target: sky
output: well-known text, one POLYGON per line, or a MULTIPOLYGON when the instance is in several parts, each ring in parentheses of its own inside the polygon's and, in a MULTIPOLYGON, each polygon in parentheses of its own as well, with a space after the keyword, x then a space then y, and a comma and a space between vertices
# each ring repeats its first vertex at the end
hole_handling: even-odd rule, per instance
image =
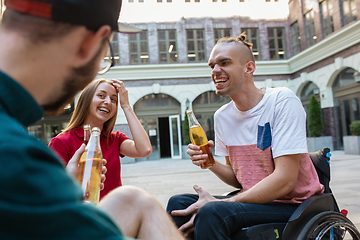
POLYGON ((201 18, 205 17, 218 18, 225 18, 235 16, 249 17, 253 19, 285 19, 288 15, 288 0, 270 0, 270 2, 265 2, 265 0, 244 0, 244 2, 238 2, 241 0, 225 0, 228 2, 221 2, 224 0, 217 0, 217 2, 213 2, 213 0, 200 0, 200 3, 191 0, 187 3, 183 0, 174 0, 170 3, 164 0, 160 3, 155 0, 142 0, 145 2, 139 2, 139 0, 133 0, 133 2, 129 2, 129 0, 123 0, 122 8, 119 20, 120 22, 131 23, 162 22, 174 22, 178 21, 182 18, 201 18))

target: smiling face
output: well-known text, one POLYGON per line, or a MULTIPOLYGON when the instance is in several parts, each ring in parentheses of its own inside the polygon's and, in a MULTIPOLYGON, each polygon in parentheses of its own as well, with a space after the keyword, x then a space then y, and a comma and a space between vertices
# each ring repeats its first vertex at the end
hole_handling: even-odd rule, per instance
POLYGON ((209 67, 213 70, 211 76, 216 88, 216 94, 221 95, 225 95, 231 97, 238 93, 242 88, 246 76, 250 76, 247 73, 247 65, 250 60, 247 55, 248 50, 246 46, 241 43, 234 42, 232 43, 222 43, 215 45, 211 53, 208 63, 209 67))
POLYGON ((97 87, 91 102, 89 111, 87 116, 85 122, 89 124, 93 127, 94 126, 100 127, 102 129, 104 123, 110 119, 117 113, 118 97, 115 87, 111 84, 106 82, 102 82, 97 87))

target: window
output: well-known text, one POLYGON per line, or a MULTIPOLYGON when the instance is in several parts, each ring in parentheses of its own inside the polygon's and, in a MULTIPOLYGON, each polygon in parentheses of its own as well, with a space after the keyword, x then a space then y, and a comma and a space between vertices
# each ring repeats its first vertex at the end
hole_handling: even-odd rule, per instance
POLYGON ((285 59, 285 32, 284 28, 268 28, 268 39, 269 45, 270 59, 272 60, 281 59, 285 59))
POLYGON ((309 98, 313 95, 319 94, 319 89, 317 85, 313 82, 310 81, 309 83, 308 81, 301 92, 300 97, 303 101, 304 98, 309 98))
POLYGON ((245 28, 247 29, 242 29, 242 31, 246 31, 247 37, 247 41, 253 44, 252 49, 252 50, 255 60, 259 60, 261 59, 260 55, 259 32, 258 28, 245 28))
POLYGON ((176 30, 158 30, 159 53, 159 63, 170 63, 177 62, 177 53, 176 34, 176 30))
POLYGON ((138 34, 129 35, 130 59, 130 64, 145 64, 149 62, 148 41, 147 35, 147 31, 142 31, 138 34))
POLYGON ((195 2, 200 2, 200 0, 195 0, 195 2))
POLYGON ((207 91, 209 92, 205 92, 200 95, 193 101, 192 105, 197 119, 203 128, 206 134, 208 139, 214 139, 214 114, 218 108, 219 108, 223 105, 230 102, 231 101, 230 97, 226 96, 221 96, 216 94, 215 91, 207 91))
POLYGON ((192 29, 190 30, 186 30, 187 44, 188 63, 189 62, 201 62, 206 61, 205 58, 205 44, 204 33, 204 29, 192 29))
POLYGON ((321 16, 322 28, 323 36, 324 38, 331 33, 334 32, 333 19, 332 14, 333 16, 333 5, 332 1, 334 0, 325 0, 320 3, 320 10, 321 16))
POLYGON ((336 76, 336 77, 334 82, 332 86, 333 90, 335 90, 355 83, 355 77, 354 79, 355 70, 351 68, 347 68, 343 70, 336 76))
POLYGON ((227 2, 227 0, 222 0, 222 2, 227 2))
POLYGON ((190 2, 190 0, 185 0, 185 2, 190 2))
POLYGON ((223 37, 230 37, 232 35, 231 30, 230 28, 227 28, 223 29, 214 29, 214 33, 215 45, 217 41, 223 37))
POLYGON ((179 106, 179 102, 175 99, 165 94, 159 93, 161 94, 150 94, 143 97, 137 101, 134 108, 137 110, 135 111, 142 110, 147 110, 150 108, 156 108, 163 107, 168 108, 172 106, 179 106))
POLYGON ((340 0, 340 5, 342 16, 342 25, 344 26, 350 23, 351 22, 356 20, 356 5, 355 0, 340 0))
POLYGON ((112 49, 114 53, 114 55, 115 65, 119 65, 120 64, 119 57, 119 33, 115 32, 113 35, 113 37, 111 43, 112 49))
POLYGON ((313 11, 312 10, 310 11, 304 15, 305 30, 306 40, 307 47, 309 47, 315 44, 316 42, 317 37, 315 34, 314 19, 313 15, 313 11))
POLYGON ((157 0, 158 3, 162 3, 162 0, 157 0))
POLYGON ((293 49, 293 54, 295 55, 301 51, 300 43, 300 39, 298 23, 297 21, 290 26, 291 30, 291 34, 293 49))

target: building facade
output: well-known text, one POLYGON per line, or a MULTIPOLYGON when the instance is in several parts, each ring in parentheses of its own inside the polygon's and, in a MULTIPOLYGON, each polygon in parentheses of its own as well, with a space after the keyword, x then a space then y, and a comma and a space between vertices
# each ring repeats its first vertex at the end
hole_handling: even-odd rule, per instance
MULTIPOLYGON (((295 92, 307 111, 310 97, 315 94, 321 105, 325 127, 324 135, 333 137, 334 149, 343 149, 342 136, 350 135, 349 124, 355 120, 360 120, 359 106, 360 102, 360 0, 285 0, 288 13, 285 18, 266 18, 236 15, 232 16, 208 17, 213 13, 207 13, 200 17, 183 17, 175 21, 164 21, 150 20, 146 22, 133 21, 129 23, 143 30, 137 35, 115 34, 112 40, 117 65, 104 75, 97 78, 116 79, 124 81, 133 109, 148 133, 154 152, 146 159, 173 158, 182 158, 181 146, 183 141, 181 129, 187 107, 192 108, 210 139, 214 139, 213 122, 213 114, 221 106, 231 100, 227 97, 217 96, 214 92, 215 88, 210 77, 211 73, 207 60, 216 41, 223 36, 237 36, 245 30, 249 41, 253 43, 253 53, 256 60, 256 70, 254 74, 254 80, 257 87, 272 87, 285 86, 295 92)), ((235 3, 229 0, 180 0, 189 6, 201 7, 207 4, 218 4, 211 10, 231 7, 231 12, 236 5, 238 10, 246 4, 254 4, 260 0, 239 0, 235 3)), ((177 5, 170 0, 129 0, 124 2, 123 11, 133 6, 138 10, 149 7, 146 3, 151 3, 154 9, 168 12, 177 5)), ((131 136, 125 117, 120 108, 115 128, 131 136)), ((280 0, 264 0, 264 4, 281 4, 285 3, 280 0)), ((67 122, 57 123, 59 129, 67 122)), ((149 18, 160 14, 155 11, 149 18)), ((33 127, 40 126, 38 122, 33 127)))

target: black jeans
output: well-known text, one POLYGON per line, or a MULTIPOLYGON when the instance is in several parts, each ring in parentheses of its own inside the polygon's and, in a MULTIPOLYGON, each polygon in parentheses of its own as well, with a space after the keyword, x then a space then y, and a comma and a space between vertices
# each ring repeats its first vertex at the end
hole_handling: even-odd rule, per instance
MULTIPOLYGON (((217 240, 228 239, 230 240, 232 235, 243 228, 259 224, 275 222, 282 223, 282 222, 286 223, 298 206, 294 204, 286 204, 273 202, 266 204, 253 204, 229 202, 209 202, 199 209, 194 221, 194 235, 189 237, 198 240, 217 240)), ((170 197, 167 207, 167 211, 171 216, 170 211, 184 209, 198 200, 198 195, 192 194, 181 194, 170 197)), ((178 227, 189 221, 191 216, 182 217, 176 216, 172 216, 173 219, 178 227)), ((226 196, 214 196, 217 198, 226 198, 226 196)))

